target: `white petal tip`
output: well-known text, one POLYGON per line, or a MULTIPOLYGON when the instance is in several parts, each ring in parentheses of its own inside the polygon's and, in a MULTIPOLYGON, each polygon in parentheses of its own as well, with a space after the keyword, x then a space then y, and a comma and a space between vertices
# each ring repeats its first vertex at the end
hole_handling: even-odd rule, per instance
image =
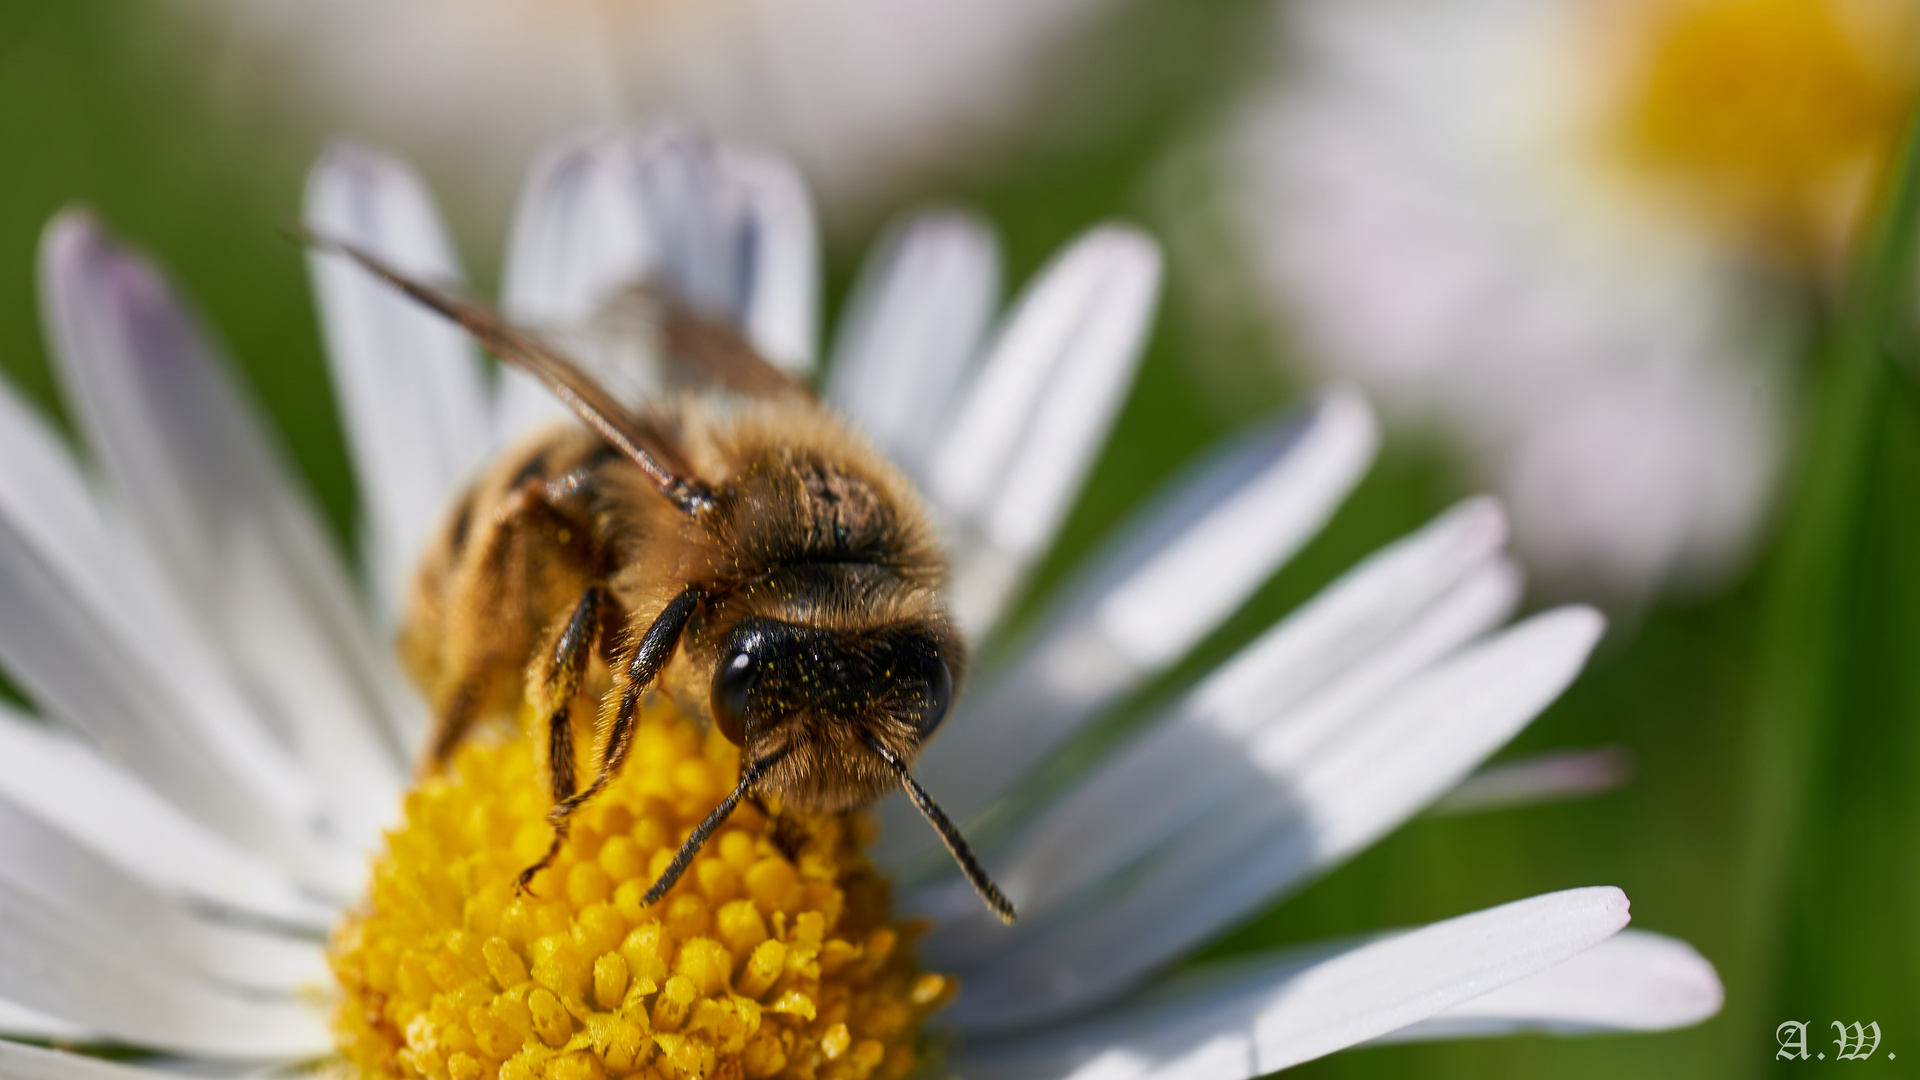
POLYGON ((345 169, 379 168, 392 166, 395 162, 390 156, 369 146, 348 139, 336 139, 329 142, 309 171, 310 177, 337 173, 345 169))
POLYGON ((1509 520, 1503 505, 1497 498, 1487 495, 1469 497, 1458 504, 1449 512, 1460 521, 1462 529, 1471 531, 1476 537, 1486 536, 1485 542, 1489 547, 1504 547, 1510 535, 1509 520))
POLYGON ((1363 393, 1352 385, 1341 383, 1326 388, 1319 393, 1318 408, 1324 421, 1350 426, 1370 440, 1378 441, 1379 427, 1377 416, 1363 393))
POLYGON ((1152 287, 1157 290, 1163 266, 1163 256, 1159 241, 1140 227, 1120 222, 1108 222, 1095 226, 1084 235, 1077 246, 1084 245, 1083 250, 1095 252, 1121 269, 1150 278, 1152 287))
POLYGON ((1606 618, 1598 609, 1585 605, 1568 605, 1545 612, 1532 620, 1542 633, 1550 635, 1570 649, 1578 652, 1583 660, 1599 642, 1606 629, 1606 618))
POLYGON ((1627 930, 1559 964, 1382 1037, 1379 1042, 1408 1042, 1502 1035, 1525 1031, 1539 1031, 1565 1035, 1672 1030, 1692 1026, 1717 1014, 1724 1005, 1725 990, 1713 966, 1686 943, 1657 934, 1627 930))
POLYGON ((43 229, 40 250, 40 280, 48 325, 71 335, 97 323, 113 327, 123 321, 150 331, 149 319, 178 320, 185 315, 160 271, 135 251, 118 242, 90 208, 75 205, 58 212, 43 229))
POLYGON ((64 290, 79 284, 78 276, 88 274, 92 262, 100 256, 125 253, 111 239, 106 228, 91 207, 76 202, 64 208, 49 219, 41 234, 39 251, 42 288, 64 290))
MULTIPOLYGON (((425 259, 416 249, 422 246, 417 235, 439 232, 425 185, 411 167, 397 157, 351 142, 334 142, 309 171, 303 195, 302 222, 308 226, 337 238, 368 246, 392 258, 404 256, 409 271, 446 276, 448 256, 425 259)), ((337 255, 315 253, 313 259, 339 259, 337 255)))
POLYGON ((538 188, 542 180, 568 171, 592 166, 607 154, 625 151, 631 144, 632 134, 626 130, 595 127, 579 130, 554 142, 542 151, 528 171, 525 190, 531 192, 538 188))
POLYGON ((917 211, 907 221, 901 230, 902 234, 924 230, 938 235, 957 237, 963 241, 992 243, 997 233, 990 220, 981 214, 965 207, 952 205, 937 205, 917 211))
POLYGON ((309 170, 304 191, 303 220, 309 225, 323 227, 333 225, 344 208, 342 201, 357 189, 407 179, 411 173, 397 160, 383 153, 355 143, 337 141, 330 144, 309 170))
MULTIPOLYGON (((1538 978, 1577 986, 1579 996, 1565 995, 1566 1006, 1585 1004, 1591 1014, 1587 1019, 1593 1029, 1653 1031, 1692 1026, 1717 1014, 1725 1004, 1725 989, 1713 965, 1687 942, 1652 932, 1629 930, 1568 961, 1563 970, 1551 969, 1538 978)), ((1535 992, 1550 1003, 1556 998, 1535 992)))
POLYGON ((1616 938, 1615 943, 1623 948, 1631 947, 1643 953, 1640 964, 1644 989, 1639 998, 1644 1007, 1635 1017, 1634 1030, 1664 1030, 1692 1026, 1717 1015, 1725 1004, 1725 990, 1714 966, 1687 943, 1653 934, 1635 933, 1616 938))
POLYGON ((73 203, 63 208, 50 218, 43 231, 42 244, 44 250, 64 249, 91 240, 96 240, 102 235, 102 229, 93 210, 85 204, 73 203))
POLYGON ((1617 915, 1619 927, 1624 928, 1630 920, 1630 901, 1623 889, 1611 886, 1588 887, 1594 898, 1595 909, 1617 915))

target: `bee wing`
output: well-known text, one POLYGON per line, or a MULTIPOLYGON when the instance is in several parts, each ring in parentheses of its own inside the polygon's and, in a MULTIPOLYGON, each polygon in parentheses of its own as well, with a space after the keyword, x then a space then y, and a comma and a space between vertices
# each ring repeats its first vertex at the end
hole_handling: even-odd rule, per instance
POLYGON ((623 405, 578 364, 531 333, 515 327, 488 306, 411 278, 359 247, 302 230, 300 235, 315 246, 341 253, 418 302, 457 323, 498 358, 533 375, 594 430, 639 466, 665 496, 688 513, 699 512, 712 504, 712 493, 692 475, 691 469, 662 434, 623 405))
POLYGON ((629 335, 636 326, 649 331, 658 340, 666 364, 673 373, 694 382, 751 397, 813 396, 806 384, 772 364, 730 323, 698 313, 665 290, 650 284, 640 284, 621 291, 602 307, 594 321, 619 336, 629 335))

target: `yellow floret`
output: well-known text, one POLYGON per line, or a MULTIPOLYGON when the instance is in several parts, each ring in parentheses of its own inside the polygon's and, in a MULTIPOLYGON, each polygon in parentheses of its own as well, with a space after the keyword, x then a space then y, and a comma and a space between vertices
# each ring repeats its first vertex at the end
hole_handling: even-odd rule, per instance
POLYGON ((1700 209, 1797 256, 1838 228, 1844 240, 1852 228, 1852 214, 1897 146, 1920 85, 1920 53, 1910 46, 1915 20, 1908 0, 1662 0, 1654 4, 1617 5, 1617 13, 1637 28, 1617 100, 1629 158, 1693 197, 1700 209))
POLYGON ((867 828, 856 818, 782 816, 778 839, 769 816, 744 804, 660 904, 644 906, 644 892, 738 769, 736 748, 662 709, 649 712, 622 775, 582 812, 559 858, 519 895, 514 878, 547 849, 547 800, 531 738, 471 739, 443 774, 427 779, 406 800, 406 818, 375 867, 368 901, 337 931, 329 955, 343 992, 333 1021, 340 1051, 364 1077, 446 1080, 686 1080, 716 1075, 733 1080, 902 1080, 921 1066, 920 1029, 928 1014, 953 997, 952 980, 916 970, 904 927, 888 924, 886 886, 858 850, 867 828))

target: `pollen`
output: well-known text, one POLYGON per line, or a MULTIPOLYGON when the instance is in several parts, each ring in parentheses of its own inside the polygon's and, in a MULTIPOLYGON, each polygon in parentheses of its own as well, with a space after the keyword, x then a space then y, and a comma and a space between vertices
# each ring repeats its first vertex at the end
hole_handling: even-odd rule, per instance
POLYGON ((954 996, 953 980, 917 970, 910 947, 915 927, 890 922, 887 886, 860 852, 871 826, 863 816, 776 817, 744 803, 659 904, 643 905, 643 894, 738 773, 737 749, 662 709, 648 713, 621 776, 579 814, 560 857, 517 894, 515 876, 546 851, 548 800, 531 738, 474 739, 458 750, 449 768, 419 784, 375 866, 368 898, 337 931, 328 954, 341 989, 333 1024, 340 1052, 361 1076, 442 1080, 696 1080, 903 1080, 922 1065, 924 1019, 954 996))

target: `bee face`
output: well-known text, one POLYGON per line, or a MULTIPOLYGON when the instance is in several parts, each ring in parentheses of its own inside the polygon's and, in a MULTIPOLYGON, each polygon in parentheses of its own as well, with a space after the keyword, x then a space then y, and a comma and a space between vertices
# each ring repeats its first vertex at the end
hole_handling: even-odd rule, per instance
POLYGON ((954 683, 949 657, 956 645, 937 623, 909 622, 860 631, 844 631, 750 615, 736 622, 720 647, 708 704, 717 729, 754 759, 784 752, 784 760, 769 784, 798 808, 836 810, 870 801, 898 782, 871 746, 876 743, 909 762, 944 720, 953 701, 954 683))

